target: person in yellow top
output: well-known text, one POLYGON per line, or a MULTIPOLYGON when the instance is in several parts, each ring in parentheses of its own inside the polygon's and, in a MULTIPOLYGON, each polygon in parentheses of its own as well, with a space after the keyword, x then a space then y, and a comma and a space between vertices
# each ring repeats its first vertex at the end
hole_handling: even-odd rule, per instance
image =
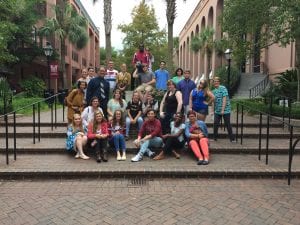
POLYGON ((127 67, 125 63, 124 62, 121 66, 121 72, 118 73, 116 79, 116 89, 120 89, 122 92, 122 98, 125 99, 125 90, 128 90, 130 88, 131 82, 131 75, 128 71, 127 73, 127 67))
POLYGON ((87 85, 88 84, 84 81, 78 81, 77 86, 77 88, 72 90, 70 94, 68 95, 67 100, 68 111, 67 115, 68 119, 68 123, 71 123, 73 119, 73 115, 76 113, 81 114, 84 108, 84 102, 85 104, 84 97, 84 90, 86 89, 87 85))

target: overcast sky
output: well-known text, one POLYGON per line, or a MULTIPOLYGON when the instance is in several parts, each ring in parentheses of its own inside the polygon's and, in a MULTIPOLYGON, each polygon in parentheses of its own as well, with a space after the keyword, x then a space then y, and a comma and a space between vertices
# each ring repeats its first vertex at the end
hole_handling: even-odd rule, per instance
MULTIPOLYGON (((131 21, 131 13, 133 8, 141 2, 141 0, 112 0, 112 46, 118 49, 122 49, 122 40, 125 35, 118 30, 117 27, 119 24, 130 23, 131 21)), ((82 3, 97 27, 100 28, 100 46, 103 47, 105 46, 105 40, 103 18, 103 0, 99 0, 95 5, 92 0, 81 0, 82 3)), ((185 2, 182 0, 177 0, 177 16, 175 20, 174 27, 174 36, 178 36, 183 27, 193 11, 197 4, 201 0, 188 0, 185 2)), ((158 22, 161 29, 165 27, 167 31, 166 9, 166 5, 165 0, 146 0, 146 3, 154 6, 155 11, 158 22)))

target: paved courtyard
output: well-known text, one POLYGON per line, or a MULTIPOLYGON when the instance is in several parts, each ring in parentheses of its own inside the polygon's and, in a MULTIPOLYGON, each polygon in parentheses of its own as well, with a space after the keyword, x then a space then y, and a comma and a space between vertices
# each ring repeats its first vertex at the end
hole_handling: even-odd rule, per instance
POLYGON ((253 224, 257 225, 270 224, 300 224, 300 180, 294 180, 291 186, 287 185, 285 180, 261 179, 257 180, 223 179, 148 179, 144 180, 126 179, 88 179, 84 180, 10 181, 0 182, 0 224, 88 224, 196 224, 226 224, 230 225, 237 224, 253 224))

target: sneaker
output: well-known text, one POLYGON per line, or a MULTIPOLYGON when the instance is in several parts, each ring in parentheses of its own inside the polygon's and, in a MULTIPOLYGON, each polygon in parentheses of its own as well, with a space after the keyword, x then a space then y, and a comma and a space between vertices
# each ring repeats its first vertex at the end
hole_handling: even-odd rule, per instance
POLYGON ((126 160, 126 156, 124 152, 121 158, 122 161, 125 161, 126 160))
POLYGON ((78 156, 80 157, 80 158, 85 160, 89 159, 89 157, 83 154, 78 156))
POLYGON ((142 160, 143 159, 142 156, 141 156, 138 154, 132 158, 131 161, 133 162, 137 162, 142 160))
POLYGON ((129 136, 125 136, 125 140, 128 141, 129 140, 129 136))
POLYGON ((149 149, 147 152, 147 153, 149 157, 150 158, 154 158, 156 154, 157 153, 153 152, 149 149))
POLYGON ((202 165, 208 165, 209 163, 209 161, 207 160, 203 160, 202 163, 202 165))
POLYGON ((117 157, 117 161, 121 161, 122 159, 122 158, 119 154, 117 157))
POLYGON ((236 140, 234 139, 229 141, 232 143, 236 143, 236 140))
POLYGON ((204 160, 198 160, 197 165, 203 165, 204 160))

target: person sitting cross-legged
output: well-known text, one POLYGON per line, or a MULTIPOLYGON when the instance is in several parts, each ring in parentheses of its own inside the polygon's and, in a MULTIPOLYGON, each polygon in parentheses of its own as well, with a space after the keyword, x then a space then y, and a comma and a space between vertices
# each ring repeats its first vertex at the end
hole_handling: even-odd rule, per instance
POLYGON ((126 160, 126 146, 124 134, 125 132, 124 122, 121 110, 116 110, 114 113, 112 120, 110 121, 108 126, 109 136, 109 142, 110 146, 114 148, 117 154, 117 161, 126 160), (122 155, 121 156, 120 151, 122 151, 122 155))
POLYGON ((160 160, 164 158, 166 153, 173 153, 174 156, 179 160, 180 156, 177 152, 177 150, 179 150, 184 147, 185 142, 184 135, 185 125, 183 121, 184 116, 180 113, 176 113, 175 116, 174 121, 171 122, 171 133, 163 135, 162 137, 163 137, 165 144, 162 151, 155 158, 154 156, 154 160, 160 160))
POLYGON ((143 120, 141 116, 142 112, 142 103, 139 98, 139 94, 136 92, 134 92, 132 98, 132 100, 128 102, 127 107, 126 128, 126 140, 130 139, 129 138, 129 133, 131 124, 137 124, 138 126, 138 131, 139 131, 143 123, 143 120))
POLYGON ((147 119, 143 124, 139 132, 138 137, 134 142, 140 149, 136 156, 135 156, 130 160, 133 162, 137 162, 142 160, 145 153, 150 157, 154 157, 155 153, 150 150, 149 148, 153 147, 157 147, 157 148, 162 146, 161 129, 161 124, 159 120, 155 118, 155 111, 151 108, 147 113, 147 119))

